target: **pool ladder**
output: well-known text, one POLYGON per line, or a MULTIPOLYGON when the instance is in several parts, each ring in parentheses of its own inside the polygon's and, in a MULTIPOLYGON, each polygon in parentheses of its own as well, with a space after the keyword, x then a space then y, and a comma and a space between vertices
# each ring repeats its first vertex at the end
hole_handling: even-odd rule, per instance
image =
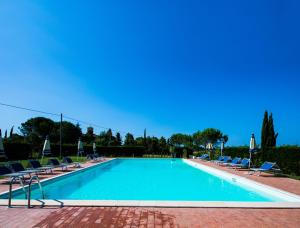
POLYGON ((34 179, 36 180, 39 186, 40 191, 42 196, 42 199, 44 199, 44 192, 40 183, 38 176, 32 176, 29 181, 28 188, 28 189, 27 193, 24 185, 23 178, 21 177, 13 177, 10 182, 9 187, 9 194, 8 205, 9 209, 11 207, 12 193, 12 185, 15 180, 18 179, 20 180, 20 185, 21 185, 23 190, 25 193, 25 199, 29 200, 28 201, 27 206, 27 208, 31 208, 31 204, 30 206, 31 200, 31 186, 34 179))

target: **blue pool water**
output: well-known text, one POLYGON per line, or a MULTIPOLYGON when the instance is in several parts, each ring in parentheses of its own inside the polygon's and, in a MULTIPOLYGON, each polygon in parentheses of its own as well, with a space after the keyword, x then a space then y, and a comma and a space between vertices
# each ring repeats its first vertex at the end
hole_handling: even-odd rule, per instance
MULTIPOLYGON (((273 202, 279 200, 250 190, 202 171, 184 163, 181 159, 117 159, 79 172, 47 182, 42 183, 45 195, 45 199, 63 199, 86 200, 161 200, 204 201, 236 201, 273 202)), ((34 188, 32 192, 32 198, 40 199, 41 195, 38 188, 34 188)), ((25 199, 23 191, 17 191, 13 197, 21 199, 25 199)))

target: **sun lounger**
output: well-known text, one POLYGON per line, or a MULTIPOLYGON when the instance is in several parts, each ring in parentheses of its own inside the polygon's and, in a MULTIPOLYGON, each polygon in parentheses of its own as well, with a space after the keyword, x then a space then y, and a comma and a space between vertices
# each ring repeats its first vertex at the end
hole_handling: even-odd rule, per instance
POLYGON ((62 172, 64 169, 67 170, 68 164, 62 163, 61 163, 55 158, 51 158, 48 160, 48 164, 53 166, 55 168, 62 168, 62 172))
POLYGON ((224 156, 219 156, 217 160, 211 160, 211 162, 216 163, 224 160, 224 156))
POLYGON ((52 173, 53 167, 54 166, 42 166, 38 160, 29 160, 28 162, 30 166, 34 169, 35 169, 46 172, 49 171, 52 173))
POLYGON ((11 162, 10 164, 9 162, 9 167, 13 172, 18 173, 28 174, 30 177, 32 173, 33 174, 38 175, 41 171, 37 169, 25 169, 21 163, 19 162, 11 162))
POLYGON ((242 160, 241 158, 237 157, 233 159, 232 162, 229 162, 219 163, 219 165, 224 166, 230 166, 232 164, 240 164, 242 160))
POLYGON ((95 154, 87 154, 86 158, 89 160, 93 161, 97 161, 94 155, 95 154))
POLYGON ((205 160, 209 160, 209 155, 207 154, 203 154, 202 156, 198 157, 198 159, 205 160))
POLYGON ((0 176, 5 177, 11 178, 9 179, 12 180, 20 180, 22 182, 24 181, 25 183, 24 173, 20 173, 12 172, 12 170, 5 166, 0 166, 0 176))
POLYGON ((104 160, 104 157, 99 156, 96 152, 95 154, 89 154, 87 155, 87 159, 92 160, 97 162, 100 161, 104 160))
POLYGON ((75 165, 73 166, 79 168, 80 167, 80 163, 78 162, 73 162, 73 160, 69 157, 64 157, 63 159, 63 163, 70 165, 75 165))
POLYGON ((230 156, 224 156, 224 157, 222 161, 216 161, 215 163, 219 165, 223 163, 230 163, 232 159, 231 158, 230 156))
POLYGON ((5 166, 0 166, 0 176, 7 177, 24 177, 25 174, 24 173, 12 172, 12 170, 5 166))
POLYGON ((249 168, 249 161, 251 161, 247 158, 244 158, 240 163, 236 164, 229 164, 228 166, 229 168, 233 168, 238 169, 236 168, 244 169, 249 168))
POLYGON ((267 161, 263 163, 260 168, 251 168, 249 172, 247 173, 249 174, 253 174, 258 173, 258 177, 261 173, 262 172, 273 172, 274 174, 280 172, 281 172, 281 170, 277 164, 276 163, 268 162, 267 161))
POLYGON ((102 155, 97 154, 99 153, 95 153, 95 155, 99 161, 104 161, 105 159, 106 158, 102 155))

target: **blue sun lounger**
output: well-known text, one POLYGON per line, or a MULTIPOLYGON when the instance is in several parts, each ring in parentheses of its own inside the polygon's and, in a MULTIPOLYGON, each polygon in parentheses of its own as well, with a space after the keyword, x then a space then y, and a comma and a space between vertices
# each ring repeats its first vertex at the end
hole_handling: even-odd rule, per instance
POLYGON ((277 164, 276 163, 268 162, 267 161, 263 163, 260 168, 251 168, 249 172, 247 173, 249 174, 253 174, 258 173, 258 177, 261 173, 262 172, 273 172, 274 174, 278 172, 281 172, 281 170, 277 164))
POLYGON ((219 156, 217 160, 211 160, 211 162, 217 163, 224 160, 224 156, 219 156))
POLYGON ((219 165, 225 163, 230 163, 232 160, 233 159, 229 156, 224 156, 223 160, 221 161, 216 161, 215 163, 219 165))
POLYGON ((198 159, 205 160, 209 160, 209 155, 207 154, 203 154, 202 156, 198 157, 198 159))
POLYGON ((219 165, 224 166, 229 166, 233 164, 240 164, 242 160, 241 158, 237 157, 235 157, 232 161, 232 162, 219 163, 219 165))
POLYGON ((249 161, 251 161, 247 158, 245 158, 238 164, 234 164, 232 163, 228 165, 229 168, 233 168, 238 169, 236 168, 244 169, 249 168, 249 161))

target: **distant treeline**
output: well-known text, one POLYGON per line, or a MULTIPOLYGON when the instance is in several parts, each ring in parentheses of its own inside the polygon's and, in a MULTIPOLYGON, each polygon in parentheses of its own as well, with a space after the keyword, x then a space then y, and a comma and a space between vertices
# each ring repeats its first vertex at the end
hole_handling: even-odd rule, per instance
MULTIPOLYGON (((67 145, 76 145, 80 137, 85 146, 91 145, 95 142, 98 147, 143 147, 146 153, 150 154, 153 153, 159 153, 163 154, 172 152, 177 148, 184 148, 186 151, 197 150, 201 148, 205 148, 207 143, 211 143, 217 146, 221 141, 228 142, 228 136, 224 134, 218 129, 209 128, 202 131, 198 131, 191 135, 178 133, 173 135, 169 138, 152 136, 147 136, 146 128, 144 131, 144 136, 135 138, 132 133, 128 133, 124 136, 124 140, 119 132, 113 134, 112 130, 103 131, 98 134, 95 133, 93 127, 88 127, 85 134, 82 133, 82 130, 79 124, 74 124, 64 120, 61 125, 62 131, 62 144, 67 145)), ((40 152, 44 141, 47 136, 49 137, 51 143, 56 144, 60 144, 60 122, 56 122, 48 118, 40 117, 36 117, 28 120, 19 127, 21 134, 17 134, 13 133, 13 127, 11 128, 9 136, 5 130, 4 139, 5 142, 30 144, 31 148, 34 152, 40 152)))

